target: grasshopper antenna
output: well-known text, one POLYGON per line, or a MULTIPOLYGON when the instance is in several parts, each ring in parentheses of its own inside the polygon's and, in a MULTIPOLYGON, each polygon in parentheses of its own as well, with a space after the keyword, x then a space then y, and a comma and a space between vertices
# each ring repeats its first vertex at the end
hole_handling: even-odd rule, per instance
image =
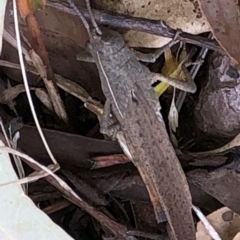
POLYGON ((91 40, 93 39, 92 34, 90 30, 90 27, 86 19, 76 6, 72 0, 67 0, 67 1, 69 4, 74 10, 80 18, 87 31, 89 36, 91 40))
POLYGON ((90 4, 90 0, 85 0, 85 1, 87 8, 87 9, 89 13, 92 24, 98 34, 101 35, 102 33, 96 22, 94 17, 93 14, 90 4))
MULTIPOLYGON (((93 38, 92 33, 90 29, 90 27, 86 19, 76 6, 73 1, 74 0, 67 0, 67 1, 69 4, 74 10, 80 18, 87 31, 90 38, 91 41, 93 38)), ((98 34, 101 35, 102 33, 97 24, 93 16, 93 13, 92 13, 89 0, 85 0, 85 1, 87 8, 88 11, 90 16, 91 21, 98 34)))

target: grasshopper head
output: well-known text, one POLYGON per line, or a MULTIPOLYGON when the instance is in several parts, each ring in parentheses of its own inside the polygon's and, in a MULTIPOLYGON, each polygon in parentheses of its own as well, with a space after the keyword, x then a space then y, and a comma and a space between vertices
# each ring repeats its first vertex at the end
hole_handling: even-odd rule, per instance
POLYGON ((125 43, 121 35, 116 31, 115 31, 105 28, 102 29, 102 35, 98 36, 94 36, 93 41, 91 44, 92 50, 94 51, 98 51, 100 55, 107 56, 112 55, 116 53, 121 49, 124 47, 125 43))

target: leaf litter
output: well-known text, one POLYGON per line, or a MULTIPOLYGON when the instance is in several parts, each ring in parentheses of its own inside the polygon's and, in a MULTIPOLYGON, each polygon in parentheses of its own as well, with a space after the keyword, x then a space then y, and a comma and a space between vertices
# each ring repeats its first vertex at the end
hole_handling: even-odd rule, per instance
MULTIPOLYGON (((31 90, 34 103, 41 126, 53 130, 44 130, 54 155, 58 156, 62 169, 56 175, 39 164, 47 164, 48 156, 41 157, 45 151, 40 141, 36 141, 28 134, 36 128, 26 126, 34 124, 26 99, 25 88, 20 77, 19 66, 13 49, 15 36, 4 39, 11 45, 3 45, 0 64, 2 69, 1 82, 5 87, 1 91, 1 116, 3 120, 19 116, 23 118, 24 127, 20 126, 15 129, 26 136, 20 136, 18 143, 24 152, 33 154, 40 163, 31 162, 30 167, 24 164, 25 172, 31 175, 22 178, 21 183, 29 182, 29 198, 38 193, 38 197, 35 203, 43 209, 52 206, 54 210, 47 211, 53 219, 63 219, 56 222, 75 239, 80 239, 81 233, 88 239, 101 239, 103 232, 108 236, 119 235, 129 240, 128 234, 139 238, 143 236, 150 239, 167 236, 161 230, 166 226, 162 223, 159 227, 155 222, 153 211, 142 206, 141 222, 139 221, 140 211, 133 206, 141 202, 138 196, 145 196, 144 201, 147 206, 151 206, 144 184, 136 171, 129 162, 130 155, 122 157, 122 151, 117 143, 105 139, 100 135, 98 121, 102 116, 104 98, 102 94, 97 73, 93 65, 83 65, 75 61, 76 54, 80 47, 84 47, 87 37, 79 19, 58 9, 67 7, 59 3, 58 8, 46 7, 37 13, 37 22, 36 27, 44 37, 44 41, 39 34, 33 35, 33 28, 25 28, 31 23, 21 20, 20 28, 22 37, 26 38, 29 34, 45 45, 46 49, 42 53, 28 38, 30 45, 23 50, 27 61, 25 62, 31 90), (43 177, 58 189, 63 195, 55 195, 56 189, 48 189, 46 183, 41 180, 31 182, 43 177), (131 231, 126 230, 129 223, 135 229, 131 231), (4 84, 8 78, 12 86, 4 84), (49 194, 44 201, 39 197, 49 194), (14 109, 9 105, 14 100, 14 109), (70 219, 71 225, 66 223, 67 218, 70 219), (32 168, 37 172, 30 174, 32 168), (38 172, 44 168, 46 172, 38 172), (49 54, 49 60, 44 54, 49 54), (43 81, 47 86, 45 91, 43 81), (77 210, 76 205, 82 208, 77 210), (57 86, 63 90, 58 90, 57 86), (93 218, 89 218, 89 213, 93 218), (94 218, 101 223, 97 223, 94 218)), ((238 210, 233 200, 228 199, 236 189, 239 176, 237 160, 239 156, 238 152, 240 127, 235 129, 236 137, 232 139, 223 139, 216 133, 200 132, 195 121, 194 109, 198 100, 199 92, 208 87, 208 78, 204 83, 203 76, 207 76, 211 62, 211 54, 209 54, 196 78, 198 90, 194 95, 188 94, 180 112, 174 100, 180 93, 168 86, 161 91, 160 98, 164 120, 169 115, 169 132, 178 156, 182 163, 188 179, 192 185, 191 190, 193 202, 198 198, 194 188, 200 188, 203 192, 203 211, 215 217, 208 216, 209 222, 223 239, 237 239, 239 230, 237 226, 238 210), (217 161, 219 155, 228 159, 221 167, 207 163, 210 156, 217 161), (225 212, 235 211, 231 220, 223 220, 223 213, 219 213, 223 208, 225 212), (189 149, 181 149, 189 141, 195 141, 195 145, 189 149), (216 200, 222 205, 221 209, 213 204, 209 213, 209 207, 216 200), (230 225, 235 227, 230 234, 226 234, 230 225), (206 182, 211 176, 210 186, 206 187, 206 182), (197 158, 199 165, 191 165, 197 158), (231 179, 234 184, 225 185, 231 179), (221 185, 220 180, 226 183, 221 185), (220 194, 223 189, 225 194, 220 194)), ((102 10, 101 15, 108 11, 113 11, 133 17, 140 17, 160 20, 159 16, 174 30, 181 29, 184 33, 179 35, 184 38, 185 32, 195 35, 200 34, 207 43, 205 32, 212 31, 215 38, 229 57, 229 63, 226 69, 237 68, 239 44, 238 38, 239 24, 238 1, 219 1, 211 2, 202 0, 194 1, 164 1, 160 4, 156 1, 125 1, 119 2, 94 0, 94 7, 102 10)), ((140 50, 150 52, 145 48, 160 48, 172 39, 141 32, 130 30, 122 32, 126 42, 132 47, 136 47, 140 50)), ((185 73, 177 71, 179 63, 174 67, 163 65, 167 62, 161 56, 155 63, 147 64, 152 71, 170 71, 174 78, 185 81, 185 73)), ((196 239, 207 239, 208 231, 198 223, 196 239)), ((233 81, 223 84, 222 88, 235 88, 239 83, 237 76, 233 81)), ((9 179, 4 182, 12 185, 4 186, 12 190, 18 181, 15 176, 15 180, 9 179)), ((54 234, 60 230, 61 238, 70 238, 54 224, 54 234)), ((177 58, 179 45, 169 49, 172 55, 177 58)), ((32 16, 30 12, 21 12, 25 6, 17 5, 23 17, 32 16)), ((191 38, 185 38, 187 53, 190 49, 191 38)), ((27 159, 31 159, 13 150, 8 151, 27 159)), ((4 30, 10 34, 11 22, 4 30)), ((39 210, 35 207, 31 212, 32 220, 35 216, 34 211, 39 210)), ((155 89, 160 88, 162 83, 155 83, 155 89)), ((51 231, 43 226, 45 235, 51 231)), ((5 171, 13 171, 12 165, 5 171)), ((17 200, 19 196, 12 196, 11 199, 17 200)), ((7 6, 5 16, 10 14, 7 6)), ((1 152, 5 154, 7 149, 2 148, 1 152)), ((122 139, 120 131, 117 138, 122 139)), ((191 59, 196 61, 196 54, 191 59)), ((24 200, 19 200, 24 207, 24 200)), ((3 27, 0 32, 3 38, 3 27)), ((116 122, 113 115, 111 121, 116 122)), ((43 7, 46 1, 41 1, 43 7)), ((223 121, 219 115, 219 122, 223 121)))

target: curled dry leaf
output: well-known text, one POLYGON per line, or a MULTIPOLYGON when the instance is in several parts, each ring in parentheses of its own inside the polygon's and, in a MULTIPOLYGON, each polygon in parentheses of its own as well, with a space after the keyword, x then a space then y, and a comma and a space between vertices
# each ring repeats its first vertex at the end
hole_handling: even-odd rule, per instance
MULTIPOLYGON (((17 85, 13 87, 6 89, 5 90, 1 92, 0 99, 0 103, 5 104, 7 104, 19 95, 20 93, 25 92, 25 88, 23 84, 18 84, 20 85, 17 85)), ((31 88, 29 89, 33 89, 35 88, 31 88)))
POLYGON ((31 59, 31 61, 36 69, 38 70, 39 75, 43 78, 47 78, 46 68, 45 67, 42 61, 42 60, 36 52, 33 49, 29 51, 29 55, 31 59))
MULTIPOLYGON (((114 11, 123 14, 157 20, 161 19, 167 22, 169 26, 175 29, 179 28, 186 32, 194 34, 198 34, 204 32, 210 31, 210 28, 205 18, 200 10, 199 5, 197 0, 150 0, 127 0, 123 1, 101 0, 94 0, 94 3, 97 8, 102 9, 108 11, 114 11)), ((140 32, 132 31, 128 31, 125 35, 125 39, 131 47, 149 47, 158 48, 164 45, 170 41, 170 39, 149 34, 140 32)))
POLYGON ((240 240, 240 231, 234 238, 233 240, 240 240))
POLYGON ((21 17, 25 19, 29 14, 32 10, 32 1, 25 1, 17 0, 17 2, 16 0, 17 4, 21 17))
POLYGON ((175 103, 175 91, 176 91, 174 87, 174 91, 172 100, 170 109, 168 117, 170 129, 171 128, 175 133, 178 127, 178 113, 175 103))
POLYGON ((38 88, 37 90, 36 88, 35 94, 38 98, 47 108, 49 110, 52 112, 53 112, 53 107, 50 99, 48 95, 46 90, 38 88))
MULTIPOLYGON (((225 207, 221 208, 207 216, 207 218, 218 233, 220 236, 222 240, 232 240, 236 234, 240 231, 240 216, 237 214, 232 212, 229 208, 225 207), (230 218, 227 216, 231 216, 230 218)), ((198 222, 197 227, 197 232, 196 234, 197 240, 212 240, 212 238, 207 233, 205 228, 201 222, 198 222)))
POLYGON ((198 0, 202 10, 208 22, 212 29, 212 31, 216 39, 223 48, 228 54, 236 63, 240 63, 240 16, 239 12, 240 8, 239 1, 237 0, 216 0, 212 1, 206 0, 198 0))
POLYGON ((4 28, 4 23, 5 11, 7 0, 3 0, 2 2, 1 0, 0 9, 0 56, 1 54, 2 47, 2 43, 4 28))
POLYGON ((188 154, 194 157, 201 157, 209 155, 218 154, 229 150, 235 147, 239 147, 240 145, 240 132, 235 138, 228 143, 221 147, 213 150, 202 152, 189 152, 188 154))
POLYGON ((18 8, 21 15, 21 17, 25 19, 32 11, 36 10, 43 9, 46 4, 46 0, 36 0, 28 1, 16 0, 17 4, 18 4, 18 8))

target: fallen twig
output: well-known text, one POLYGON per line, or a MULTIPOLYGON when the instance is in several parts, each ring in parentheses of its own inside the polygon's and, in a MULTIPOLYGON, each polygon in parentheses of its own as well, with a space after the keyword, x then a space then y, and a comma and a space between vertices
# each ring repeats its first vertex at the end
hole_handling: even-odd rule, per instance
MULTIPOLYGON (((149 20, 149 19, 133 17, 126 15, 116 13, 112 14, 97 10, 92 10, 95 20, 99 23, 105 25, 109 25, 109 26, 135 30, 157 35, 164 37, 173 38, 176 34, 177 30, 175 30, 166 25, 163 26, 159 20, 149 20)), ((177 36, 176 40, 189 43, 216 51, 220 53, 225 54, 224 50, 220 46, 215 40, 211 40, 207 38, 183 32, 177 36)), ((54 8, 58 10, 78 17, 75 11, 65 4, 61 2, 59 3, 48 1, 47 6, 54 8)), ((87 10, 83 8, 78 8, 85 18, 90 19, 89 14, 87 10)))

